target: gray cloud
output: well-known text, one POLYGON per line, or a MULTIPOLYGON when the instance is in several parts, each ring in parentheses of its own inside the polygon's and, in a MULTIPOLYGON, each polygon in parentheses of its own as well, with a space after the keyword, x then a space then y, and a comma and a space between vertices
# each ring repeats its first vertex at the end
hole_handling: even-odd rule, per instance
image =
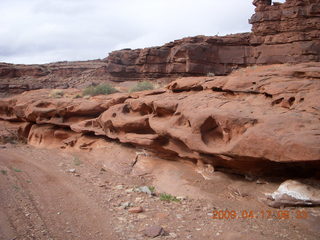
POLYGON ((254 10, 251 1, 235 0, 222 1, 216 0, 89 0, 0 0, 0 62, 25 63, 41 63, 68 60, 86 60, 106 57, 108 52, 124 48, 140 48, 160 45, 173 40, 189 36, 202 35, 224 35, 230 33, 250 31, 251 26, 247 23, 254 10))

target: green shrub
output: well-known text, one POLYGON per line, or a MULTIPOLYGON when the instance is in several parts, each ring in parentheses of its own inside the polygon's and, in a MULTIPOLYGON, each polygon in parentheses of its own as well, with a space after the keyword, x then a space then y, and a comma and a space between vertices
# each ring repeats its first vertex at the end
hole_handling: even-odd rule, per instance
POLYGON ((153 186, 148 186, 148 187, 152 194, 153 193, 154 195, 155 191, 155 187, 153 186))
POLYGON ((115 88, 108 84, 100 84, 96 86, 90 86, 86 88, 83 90, 83 94, 84 96, 88 95, 91 96, 102 95, 106 95, 111 94, 117 92, 117 90, 115 88))
POLYGON ((78 157, 74 156, 73 159, 73 161, 74 165, 79 166, 83 163, 82 162, 78 157))
POLYGON ((50 97, 55 98, 60 98, 64 96, 64 94, 63 90, 57 89, 55 89, 51 91, 49 95, 50 97))
POLYGON ((18 169, 13 167, 12 170, 16 172, 22 172, 22 170, 18 169))
POLYGON ((130 92, 136 92, 148 90, 152 90, 154 89, 154 85, 151 82, 145 81, 141 82, 140 82, 136 84, 133 88, 131 88, 130 92))
POLYGON ((17 144, 22 143, 20 144, 25 144, 27 143, 27 139, 23 136, 19 134, 19 131, 11 130, 4 127, 4 130, 8 133, 2 133, 0 136, 0 144, 6 144, 8 143, 13 144, 17 144))
POLYGON ((75 94, 77 95, 73 96, 73 100, 74 99, 82 98, 82 95, 80 94, 75 94))
POLYGON ((170 195, 172 194, 161 193, 160 196, 160 200, 163 201, 172 202, 170 201, 176 202, 180 202, 180 200, 174 196, 170 195))
POLYGON ((207 77, 214 77, 215 75, 216 74, 212 72, 208 72, 207 75, 207 77))

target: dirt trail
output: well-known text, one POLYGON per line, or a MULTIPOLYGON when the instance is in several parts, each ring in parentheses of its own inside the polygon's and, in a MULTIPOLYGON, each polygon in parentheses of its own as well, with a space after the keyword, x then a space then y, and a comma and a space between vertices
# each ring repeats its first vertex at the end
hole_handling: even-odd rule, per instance
MULTIPOLYGON (((89 153, 83 152, 70 152, 35 148, 30 146, 22 145, 6 145, 0 151, 0 240, 49 239, 61 240, 72 239, 88 240, 117 239, 129 240, 148 239, 144 234, 144 228, 153 225, 161 225, 167 232, 166 236, 158 237, 165 239, 221 239, 225 240, 232 239, 300 239, 318 239, 320 232, 319 226, 320 214, 320 209, 300 209, 308 212, 308 219, 296 219, 293 214, 290 219, 277 219, 276 210, 267 207, 262 203, 258 201, 256 196, 260 193, 275 188, 276 184, 258 184, 244 180, 238 177, 230 177, 221 173, 216 173, 211 181, 204 180, 200 174, 193 173, 190 165, 184 165, 180 163, 163 161, 158 164, 159 160, 142 156, 136 164, 135 175, 117 173, 108 169, 102 169, 89 153), (268 211, 273 211, 272 217, 264 219, 260 217, 243 219, 213 219, 214 211, 236 210, 240 214, 241 210, 268 211), (189 197, 178 202, 161 201, 158 196, 151 197, 144 193, 135 192, 133 188, 144 185, 156 187, 156 191, 174 193, 178 196, 185 195, 198 195, 193 198, 189 197), (144 213, 134 214, 128 212, 127 205, 143 207, 144 213)), ((101 158, 108 162, 108 155, 104 154, 101 158)), ((297 209, 289 209, 290 213, 294 214, 297 209)), ((123 150, 123 159, 125 159, 125 150, 123 150)))
POLYGON ((1 212, 1 225, 0 232, 1 239, 13 239, 16 237, 26 239, 117 239, 110 221, 110 212, 106 209, 101 208, 94 198, 83 192, 77 180, 70 175, 60 171, 57 167, 58 156, 48 156, 47 161, 39 159, 29 158, 12 153, 0 155, 0 165, 3 172, 1 178, 0 190, 1 212))

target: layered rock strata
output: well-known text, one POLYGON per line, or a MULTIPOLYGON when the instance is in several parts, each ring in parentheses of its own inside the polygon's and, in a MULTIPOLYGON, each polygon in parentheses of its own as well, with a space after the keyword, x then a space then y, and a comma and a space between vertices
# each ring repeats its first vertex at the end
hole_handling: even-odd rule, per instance
POLYGON ((66 88, 78 86, 80 87, 95 81, 106 81, 106 63, 100 60, 91 60, 93 61, 73 62, 62 62, 39 65, 30 65, 16 64, 0 63, 0 93, 7 93, 16 94, 24 91, 45 88, 66 88))
POLYGON ((99 138, 111 139, 148 149, 173 160, 184 158, 193 161, 199 160, 212 164, 217 168, 231 169, 243 173, 265 173, 272 174, 281 169, 293 173, 302 173, 304 168, 316 171, 320 169, 320 106, 319 95, 320 87, 319 76, 320 62, 294 65, 290 64, 252 67, 236 71, 228 76, 179 78, 164 89, 129 94, 123 93, 92 97, 88 99, 74 98, 79 90, 67 89, 62 98, 50 98, 50 90, 40 90, 32 91, 0 101, 0 119, 7 121, 33 124, 28 135, 29 144, 47 146, 53 143, 64 148, 78 146, 88 150, 95 140, 83 141, 82 136, 95 136, 99 138))
POLYGON ((114 81, 118 81, 122 79, 134 79, 161 77, 178 74, 186 76, 205 75, 209 73, 217 75, 224 75, 229 73, 234 69, 245 66, 259 64, 296 63, 301 62, 320 61, 320 0, 288 0, 283 4, 275 3, 271 6, 271 1, 267 1, 253 1, 256 6, 255 13, 249 21, 253 25, 251 33, 229 35, 222 37, 215 36, 211 37, 200 36, 179 40, 166 44, 162 47, 158 47, 134 50, 125 50, 112 52, 105 60, 107 63, 107 69, 114 81))
POLYGON ((177 77, 186 76, 226 75, 238 68, 252 65, 288 63, 313 62, 320 60, 320 0, 287 0, 284 4, 276 3, 272 4, 270 0, 257 0, 253 2, 256 6, 255 13, 249 21, 252 25, 252 32, 248 33, 228 35, 223 37, 215 36, 208 37, 204 36, 190 37, 168 43, 162 46, 135 50, 127 49, 111 52, 107 58, 100 60, 81 62, 69 62, 41 65, 20 65, 0 64, 0 92, 18 93, 27 90, 43 88, 55 88, 80 87, 94 82, 109 81, 117 82, 139 80, 152 80, 162 78, 171 80, 177 77))

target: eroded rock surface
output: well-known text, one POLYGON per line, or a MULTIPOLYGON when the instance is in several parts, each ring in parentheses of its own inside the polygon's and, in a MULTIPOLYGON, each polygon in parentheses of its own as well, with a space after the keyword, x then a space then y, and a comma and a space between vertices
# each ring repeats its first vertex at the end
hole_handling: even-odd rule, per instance
MULTIPOLYGON (((168 85, 166 89, 129 94, 118 93, 106 96, 99 96, 88 99, 73 99, 78 90, 65 90, 64 97, 57 99, 50 97, 49 90, 30 91, 15 97, 0 100, 0 118, 7 121, 26 122, 33 124, 29 134, 29 142, 38 146, 49 136, 57 139, 61 147, 73 146, 82 135, 95 135, 142 147, 164 155, 171 159, 183 158, 195 161, 199 159, 205 163, 212 163, 215 167, 234 169, 241 172, 266 172, 273 173, 284 166, 288 172, 303 172, 304 168, 319 169, 320 153, 319 92, 320 88, 319 75, 320 63, 275 65, 249 68, 236 71, 228 76, 180 78, 168 85)), ((93 143, 83 144, 84 148, 93 143)))

